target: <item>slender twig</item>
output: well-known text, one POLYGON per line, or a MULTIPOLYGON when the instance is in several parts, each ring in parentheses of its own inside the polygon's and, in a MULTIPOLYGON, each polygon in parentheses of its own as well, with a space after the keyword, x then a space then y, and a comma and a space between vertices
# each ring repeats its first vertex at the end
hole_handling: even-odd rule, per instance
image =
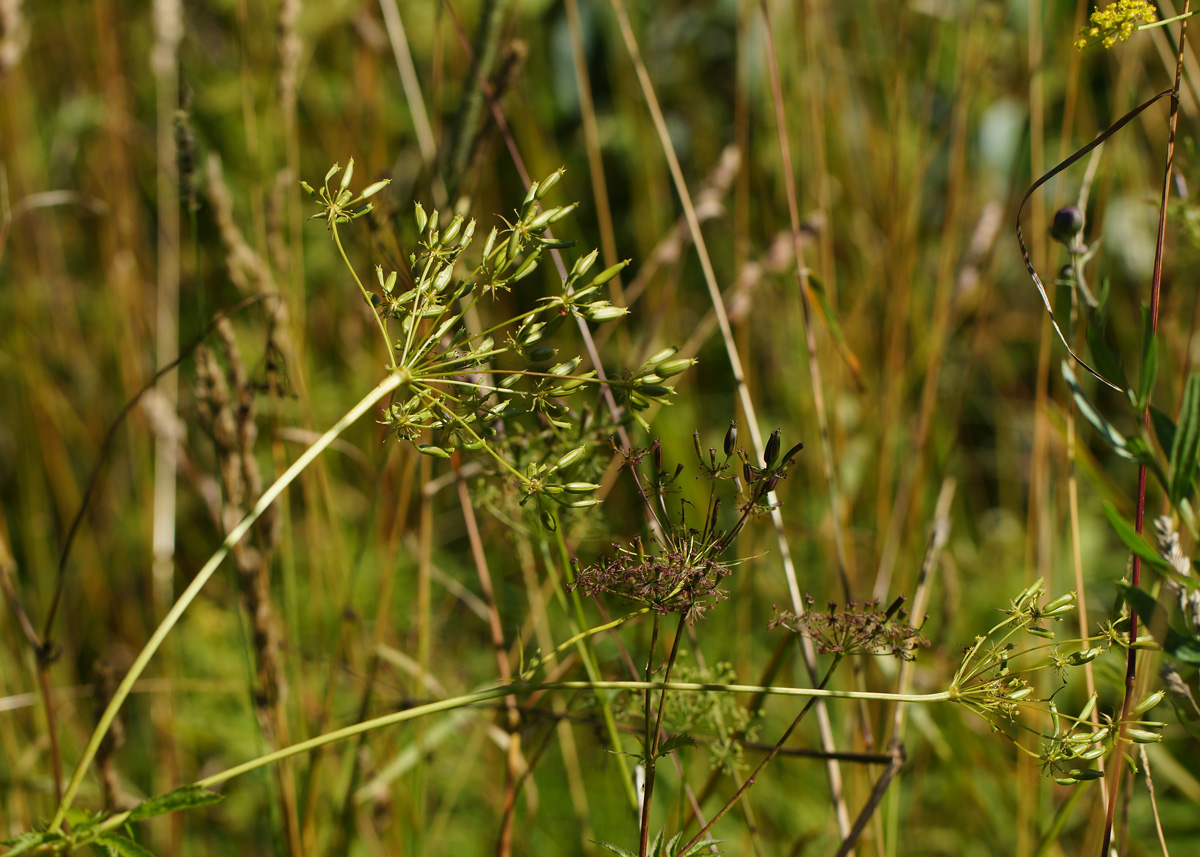
MULTIPOLYGON (((756 781, 764 768, 779 752, 789 737, 819 698, 809 699, 769 752, 764 757, 758 765, 721 809, 716 812, 713 817, 686 845, 679 849, 679 853, 687 853, 743 796, 756 781)), ((828 668, 817 689, 821 691, 832 676, 843 656, 837 654, 828 668)), ((851 833, 847 830, 846 838, 851 833)))
MULTIPOLYGON (((1168 205, 1170 193, 1179 105, 1179 94, 1182 75, 1187 21, 1185 17, 1180 23, 1175 78, 1171 92, 1171 106, 1168 123, 1168 134, 1164 174, 1161 193, 1155 257, 1150 299, 1151 336, 1157 334, 1168 205)), ((1135 692, 1137 659, 1136 648, 1130 646, 1127 651, 1124 698, 1121 706, 1120 735, 1124 740, 1127 727, 1126 721, 1135 692)), ((1112 838, 1115 808, 1120 791, 1123 764, 1114 764, 1104 834, 1100 855, 1108 855, 1112 838)), ((1135 528, 1138 534, 1143 532, 1146 486, 1146 466, 1139 463, 1135 528)), ((1135 588, 1140 585, 1141 571, 1141 558, 1135 554, 1132 561, 1131 584, 1135 588)), ((1130 610, 1129 640, 1136 641, 1139 625, 1136 611, 1130 610)), ((1150 431, 1149 391, 1141 391, 1148 406, 1141 416, 1146 433, 1150 431)), ((1184 9, 1185 15, 1190 9, 1190 0, 1186 0, 1184 9)))

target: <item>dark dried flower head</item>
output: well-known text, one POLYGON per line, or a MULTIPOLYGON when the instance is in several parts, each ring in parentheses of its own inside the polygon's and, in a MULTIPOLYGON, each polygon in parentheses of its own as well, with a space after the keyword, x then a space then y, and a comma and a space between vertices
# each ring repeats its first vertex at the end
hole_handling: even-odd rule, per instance
MULTIPOLYGON (((914 660, 914 648, 930 644, 907 620, 907 613, 900 608, 902 596, 885 609, 881 607, 878 598, 861 605, 851 601, 842 609, 832 600, 825 611, 810 610, 802 615, 788 611, 780 612, 770 624, 772 628, 782 626, 813 640, 820 654, 853 655, 857 654, 888 655, 904 660, 914 660)), ((811 596, 805 596, 810 607, 814 602, 811 596)))
POLYGON ((651 608, 660 614, 679 613, 692 623, 717 602, 728 596, 718 585, 732 571, 731 567, 714 556, 699 541, 689 540, 669 543, 652 556, 644 554, 639 543, 635 550, 614 545, 613 557, 602 556, 594 563, 579 571, 571 586, 590 596, 605 593, 622 597, 651 608))

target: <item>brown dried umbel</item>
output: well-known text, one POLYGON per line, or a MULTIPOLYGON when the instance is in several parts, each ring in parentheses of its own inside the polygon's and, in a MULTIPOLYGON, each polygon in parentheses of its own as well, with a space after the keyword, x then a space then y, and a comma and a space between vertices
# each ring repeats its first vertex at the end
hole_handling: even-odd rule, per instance
MULTIPOLYGON (((820 654, 849 655, 888 655, 907 661, 914 660, 913 650, 919 646, 928 647, 929 643, 907 620, 907 612, 901 608, 905 597, 901 596, 883 610, 878 599, 861 604, 849 601, 843 608, 831 601, 826 611, 810 610, 801 615, 788 611, 780 612, 770 625, 771 628, 783 626, 814 641, 820 654)), ((815 601, 809 594, 805 599, 810 607, 815 601)))
POLYGON ((780 430, 773 431, 765 446, 763 466, 752 463, 746 451, 736 448, 736 423, 732 423, 723 443, 724 458, 718 462, 718 450, 710 448, 706 457, 696 434, 692 435, 702 474, 713 483, 699 528, 688 523, 689 503, 681 500, 677 516, 668 511, 667 498, 676 490, 672 487, 684 469, 682 463, 671 470, 664 466, 661 442, 657 440, 647 449, 620 450, 624 458, 623 468, 629 471, 655 525, 654 529, 658 550, 647 553, 640 537, 630 546, 613 545, 613 556, 603 556, 589 566, 577 570, 572 586, 589 595, 605 593, 626 598, 662 614, 677 613, 691 623, 728 595, 719 586, 735 565, 723 556, 749 520, 772 508, 772 492, 804 445, 797 444, 780 457, 780 430), (722 481, 733 482, 738 515, 731 527, 720 526, 722 501, 717 495, 717 484, 722 481), (647 456, 652 460, 652 472, 647 476, 638 469, 647 456), (741 463, 740 473, 730 466, 735 452, 741 463))

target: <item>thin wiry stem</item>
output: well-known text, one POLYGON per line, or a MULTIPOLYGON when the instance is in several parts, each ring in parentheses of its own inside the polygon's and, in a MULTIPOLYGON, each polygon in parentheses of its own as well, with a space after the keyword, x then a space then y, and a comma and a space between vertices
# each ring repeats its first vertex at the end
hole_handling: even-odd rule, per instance
MULTIPOLYGON (((1181 22, 1177 47, 1177 60, 1168 125, 1168 136, 1163 180, 1160 198, 1160 206, 1150 301, 1151 335, 1157 334, 1161 289, 1167 215, 1170 194, 1179 106, 1179 95, 1182 76, 1187 22, 1185 17, 1181 22)), ((1137 663, 1136 649, 1131 645, 1127 651, 1124 698, 1121 706, 1120 727, 1122 740, 1127 728, 1126 720, 1136 691, 1137 663)), ((1112 839, 1115 808, 1120 791, 1123 765, 1115 764, 1105 823, 1104 836, 1100 854, 1108 855, 1112 839)), ((1135 528, 1137 533, 1142 534, 1145 514, 1146 466, 1139 463, 1135 528)), ((1140 586, 1141 558, 1134 554, 1130 582, 1134 588, 1140 586)), ((1139 627, 1137 611, 1130 610, 1129 640, 1137 641, 1139 627)), ((1151 391, 1142 391, 1148 405, 1142 416, 1144 430, 1148 433, 1151 429, 1149 404, 1151 391)), ((1185 15, 1190 9, 1190 0, 1186 0, 1184 9, 1185 15)))
MULTIPOLYGON (((695 210, 656 95, 643 61, 622 0, 612 0, 621 32, 642 89, 644 99, 649 109, 689 227, 721 334, 749 434, 756 454, 762 455, 763 442, 755 408, 751 398, 729 320, 695 210)), ((801 614, 804 609, 791 552, 784 531, 782 515, 772 494, 769 498, 773 505, 771 515, 776 531, 778 548, 786 579, 793 610, 801 614)), ((828 753, 836 752, 831 725, 825 705, 820 705, 817 712, 819 729, 823 749, 828 753)), ((812 681, 817 681, 816 653, 810 641, 802 638, 800 642, 805 667, 812 681)), ((839 775, 831 776, 831 789, 835 804, 840 805, 848 823, 839 775)))

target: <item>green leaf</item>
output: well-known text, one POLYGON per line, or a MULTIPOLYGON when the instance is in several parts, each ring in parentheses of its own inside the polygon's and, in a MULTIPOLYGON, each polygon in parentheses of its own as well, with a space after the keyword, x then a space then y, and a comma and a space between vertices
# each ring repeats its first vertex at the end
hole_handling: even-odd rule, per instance
POLYGON ((55 841, 65 841, 60 833, 42 832, 27 832, 12 838, 0 841, 0 845, 10 846, 10 850, 5 852, 5 857, 14 857, 18 855, 28 853, 38 846, 55 841))
POLYGON ((1173 449, 1176 430, 1175 422, 1164 412, 1151 404, 1149 408, 1151 423, 1156 439, 1163 450, 1173 449))
POLYGON ((196 785, 187 785, 150 799, 136 806, 130 813, 128 821, 133 822, 171 812, 219 803, 224 800, 223 795, 196 785))
POLYGON ((1096 409, 1079 385, 1075 375, 1069 364, 1063 360, 1062 367, 1062 373, 1065 380, 1072 392, 1076 405, 1080 413, 1100 434, 1105 441, 1121 456, 1127 458, 1132 458, 1123 435, 1112 426, 1096 409))
POLYGON ((1187 379, 1180 412, 1180 421, 1173 439, 1170 457, 1170 476, 1169 495, 1175 503, 1190 496, 1195 488, 1197 456, 1200 451, 1200 373, 1192 373, 1187 379))
POLYGON ((607 849, 623 857, 637 857, 636 853, 623 848, 620 846, 604 841, 595 841, 594 839, 595 844, 607 849))
POLYGON ((1105 330, 1107 326, 1107 317, 1101 317, 1098 324, 1086 326, 1086 338, 1094 366, 1106 379, 1123 388, 1127 386, 1125 379, 1123 368, 1108 343, 1105 334, 1105 330))
POLYGON ((1126 546, 1134 555, 1139 557, 1147 564, 1161 571, 1170 570, 1170 566, 1145 539, 1142 535, 1137 533, 1134 527, 1124 520, 1111 503, 1103 502, 1103 512, 1116 532, 1126 546))
POLYGON ((817 299, 819 309, 824 321, 832 336, 842 358, 853 375, 859 389, 865 389, 865 382, 863 378, 860 361, 850 346, 844 334, 826 294, 823 284, 820 279, 810 272, 807 278, 809 290, 817 299))
POLYGON ((130 838, 117 834, 107 834, 99 839, 96 844, 105 846, 107 850, 111 849, 111 853, 119 857, 154 857, 153 853, 130 838))
POLYGON ((659 759, 679 749, 696 745, 695 739, 688 735, 680 734, 670 738, 660 746, 658 754, 659 759))
POLYGON ((1168 625, 1166 611, 1148 592, 1120 581, 1117 585, 1120 594, 1161 646, 1165 652, 1180 661, 1193 665, 1200 665, 1200 638, 1193 635, 1180 633, 1168 625))
POLYGON ((1148 307, 1143 304, 1143 350, 1136 409, 1139 413, 1144 412, 1148 406, 1156 379, 1158 367, 1158 344, 1153 328, 1153 322, 1148 307))

